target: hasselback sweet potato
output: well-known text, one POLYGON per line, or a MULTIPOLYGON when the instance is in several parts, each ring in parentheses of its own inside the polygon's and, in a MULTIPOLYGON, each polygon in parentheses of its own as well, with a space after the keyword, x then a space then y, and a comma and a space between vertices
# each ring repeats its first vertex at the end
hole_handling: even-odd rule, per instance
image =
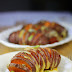
POLYGON ((9 35, 9 39, 8 37, 9 42, 22 45, 41 45, 50 44, 63 40, 65 37, 66 39, 67 34, 67 30, 62 26, 54 22, 45 21, 41 21, 35 24, 30 24, 23 26, 23 28, 21 30, 14 32, 9 35))
POLYGON ((20 52, 14 56, 11 60, 11 64, 10 62, 8 69, 10 70, 8 71, 13 71, 18 72, 16 71, 20 72, 20 71, 24 72, 28 71, 33 72, 44 72, 44 70, 52 70, 58 67, 59 63, 60 63, 61 57, 59 53, 55 50, 48 48, 36 48, 38 49, 33 49, 27 50, 20 52))

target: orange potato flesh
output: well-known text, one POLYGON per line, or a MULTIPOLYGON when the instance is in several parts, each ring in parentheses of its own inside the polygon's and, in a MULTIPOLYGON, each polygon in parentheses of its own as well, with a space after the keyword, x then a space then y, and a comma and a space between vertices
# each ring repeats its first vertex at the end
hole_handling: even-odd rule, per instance
POLYGON ((11 63, 22 64, 24 64, 32 71, 31 67, 29 66, 30 65, 25 62, 19 59, 15 59, 11 61, 11 63))
POLYGON ((47 27, 51 26, 50 25, 50 22, 46 22, 43 24, 47 27))
POLYGON ((11 66, 8 68, 10 72, 12 71, 17 72, 26 72, 24 70, 16 68, 17 67, 11 67, 11 66))
POLYGON ((32 24, 28 24, 25 28, 26 32, 27 31, 32 27, 32 24))

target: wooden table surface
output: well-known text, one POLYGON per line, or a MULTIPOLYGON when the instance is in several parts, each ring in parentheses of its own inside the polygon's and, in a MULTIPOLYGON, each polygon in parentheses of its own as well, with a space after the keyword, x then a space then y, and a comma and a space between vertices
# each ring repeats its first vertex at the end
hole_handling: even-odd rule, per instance
MULTIPOLYGON (((71 56, 72 58, 72 41, 68 43, 66 43, 66 44, 55 47, 53 48, 55 49, 61 54, 67 57, 71 56)), ((0 44, 0 55, 3 54, 15 51, 19 51, 17 49, 8 47, 3 45, 4 44, 0 44)), ((7 28, 9 27, 3 27, 5 28, 0 28, 0 31, 2 31, 6 29, 7 28)))

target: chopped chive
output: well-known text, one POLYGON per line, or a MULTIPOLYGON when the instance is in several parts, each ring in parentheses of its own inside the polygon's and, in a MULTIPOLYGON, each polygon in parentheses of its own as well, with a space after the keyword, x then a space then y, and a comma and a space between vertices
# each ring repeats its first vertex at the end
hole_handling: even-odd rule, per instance
POLYGON ((33 36, 32 34, 28 39, 30 42, 32 40, 33 36))
POLYGON ((10 72, 14 72, 16 71, 12 71, 10 72))
POLYGON ((41 46, 40 45, 37 45, 33 48, 37 48, 41 46))
POLYGON ((37 31, 33 29, 29 29, 29 32, 35 32, 37 31))
POLYGON ((45 70, 45 72, 49 72, 49 70, 45 70))

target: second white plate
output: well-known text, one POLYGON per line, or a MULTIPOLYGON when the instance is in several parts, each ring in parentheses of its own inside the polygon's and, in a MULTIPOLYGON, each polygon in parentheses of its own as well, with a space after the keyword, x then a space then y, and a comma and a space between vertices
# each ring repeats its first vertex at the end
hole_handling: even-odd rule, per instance
MULTIPOLYGON (((22 25, 19 25, 19 26, 6 30, 0 33, 0 42, 5 45, 9 47, 16 48, 24 48, 29 47, 33 47, 35 46, 25 45, 21 45, 10 43, 8 40, 9 35, 13 32, 18 30, 22 28, 22 25)), ((60 24, 65 27, 68 31, 68 37, 67 37, 63 40, 59 42, 58 42, 51 44, 41 45, 39 46, 43 48, 46 47, 53 47, 64 44, 72 40, 72 36, 71 38, 72 34, 72 30, 71 30, 69 25, 65 23, 63 23, 61 22, 60 24)))

